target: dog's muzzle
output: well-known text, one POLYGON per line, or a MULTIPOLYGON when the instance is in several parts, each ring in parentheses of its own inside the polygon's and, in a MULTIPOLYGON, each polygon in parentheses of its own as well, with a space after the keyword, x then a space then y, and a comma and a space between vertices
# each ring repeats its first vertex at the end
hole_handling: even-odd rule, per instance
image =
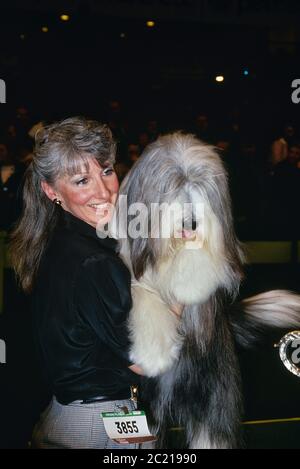
POLYGON ((192 219, 184 220, 182 224, 182 238, 185 240, 191 240, 195 239, 196 235, 197 223, 195 219, 193 217, 192 219))
POLYGON ((197 223, 195 219, 193 217, 192 220, 187 220, 183 221, 182 225, 182 229, 185 230, 192 231, 196 231, 197 227, 197 223))

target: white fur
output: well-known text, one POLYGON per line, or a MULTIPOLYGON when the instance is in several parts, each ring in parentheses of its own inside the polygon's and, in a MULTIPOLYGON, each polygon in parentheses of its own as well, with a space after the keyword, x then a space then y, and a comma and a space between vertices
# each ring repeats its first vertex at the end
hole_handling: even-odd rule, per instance
POLYGON ((154 293, 153 293, 140 284, 132 287, 133 305, 130 316, 129 325, 131 333, 132 345, 130 356, 131 360, 142 368, 146 376, 153 377, 158 375, 169 369, 177 358, 181 345, 181 339, 178 333, 177 327, 179 321, 175 314, 169 310, 168 306, 154 293))
POLYGON ((159 264, 157 270, 154 275, 153 281, 155 287, 163 298, 170 302, 186 304, 204 303, 216 290, 219 285, 223 283, 222 272, 222 266, 213 260, 209 254, 205 249, 187 249, 181 248, 174 256, 159 264))
POLYGON ((188 449, 228 449, 228 445, 224 444, 218 444, 218 445, 212 441, 205 427, 202 427, 201 432, 199 432, 198 436, 197 434, 191 442, 188 449))
POLYGON ((230 285, 231 281, 224 253, 222 232, 219 222, 206 203, 205 209, 206 221, 204 239, 185 242, 181 239, 176 250, 170 246, 174 240, 164 240, 166 252, 170 254, 158 261, 155 270, 149 266, 140 281, 134 280, 132 289, 133 299, 133 307, 131 311, 129 325, 132 340, 131 359, 141 367, 147 376, 156 376, 168 370, 177 358, 181 345, 181 338, 178 331, 179 321, 169 309, 175 304, 191 305, 204 303, 214 294, 218 287, 230 285))
POLYGON ((244 300, 243 303, 245 313, 260 323, 281 328, 290 327, 300 327, 300 296, 285 290, 274 290, 257 295, 244 300))
MULTIPOLYGON (((202 311, 215 315, 214 302, 208 302, 209 298, 219 297, 217 290, 221 288, 231 295, 236 294, 242 277, 241 266, 244 257, 233 230, 226 176, 222 163, 214 149, 190 136, 183 136, 179 133, 161 138, 149 148, 123 182, 123 193, 130 196, 131 203, 143 202, 148 208, 152 202, 175 202, 180 204, 175 208, 173 220, 163 212, 163 221, 171 234, 185 229, 186 222, 196 221, 205 225, 198 228, 195 238, 177 240, 175 235, 168 240, 155 235, 144 243, 121 239, 121 255, 131 271, 133 278, 133 306, 130 316, 130 327, 132 342, 131 359, 144 370, 145 376, 158 377, 158 394, 152 403, 159 433, 169 419, 169 413, 171 408, 175 418, 185 426, 189 449, 229 448, 235 446, 237 437, 234 433, 234 426, 240 422, 238 385, 235 375, 236 362, 233 355, 230 331, 227 327, 227 318, 222 318, 223 334, 216 335, 220 346, 227 346, 226 365, 217 371, 212 367, 209 371, 210 377, 216 380, 216 402, 212 397, 209 389, 203 398, 208 400, 209 414, 201 413, 201 399, 196 406, 182 405, 182 401, 174 391, 176 384, 189 400, 189 390, 202 392, 197 376, 198 360, 205 359, 204 347, 211 332, 207 324, 218 327, 212 315, 212 321, 200 321, 202 311), (181 223, 181 206, 187 203, 204 205, 204 220, 195 220, 194 210, 181 223), (186 305, 182 321, 171 312, 172 305, 179 303, 186 305), (138 281, 134 277, 134 271, 144 273, 138 281), (180 356, 183 339, 185 342, 184 353, 180 356), (231 394, 226 403, 226 390, 231 394), (233 427, 232 435, 225 431, 233 427), (204 302, 208 309, 201 309, 204 302), (138 264, 137 260, 147 260, 138 264)), ((252 321, 282 327, 300 325, 300 297, 284 291, 266 293, 244 300, 243 308, 252 321)), ((123 211, 118 211, 121 225, 126 233, 127 221, 123 211)), ((155 217, 153 232, 160 234, 159 217, 155 217)))

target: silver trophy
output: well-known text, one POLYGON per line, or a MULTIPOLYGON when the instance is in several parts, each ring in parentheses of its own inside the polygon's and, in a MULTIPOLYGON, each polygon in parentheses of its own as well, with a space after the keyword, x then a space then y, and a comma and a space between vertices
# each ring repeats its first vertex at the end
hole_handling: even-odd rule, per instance
POLYGON ((284 365, 290 372, 299 377, 300 377, 300 331, 291 331, 281 338, 280 342, 274 345, 275 348, 279 348, 279 352, 280 358, 284 365), (291 353, 290 349, 296 349, 291 353))

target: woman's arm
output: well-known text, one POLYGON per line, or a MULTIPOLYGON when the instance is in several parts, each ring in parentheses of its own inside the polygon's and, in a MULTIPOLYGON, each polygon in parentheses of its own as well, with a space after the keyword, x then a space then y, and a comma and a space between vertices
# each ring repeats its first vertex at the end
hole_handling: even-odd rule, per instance
POLYGON ((180 318, 182 314, 184 306, 185 305, 179 304, 175 304, 170 307, 170 308, 173 313, 180 318))

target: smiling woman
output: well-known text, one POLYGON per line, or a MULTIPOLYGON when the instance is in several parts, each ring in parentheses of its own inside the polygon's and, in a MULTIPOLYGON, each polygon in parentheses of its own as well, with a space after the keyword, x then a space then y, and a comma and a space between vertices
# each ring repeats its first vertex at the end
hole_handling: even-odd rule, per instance
POLYGON ((58 179, 53 186, 42 180, 42 188, 50 200, 56 200, 64 209, 95 228, 100 223, 104 224, 109 221, 107 215, 111 213, 110 207, 114 207, 117 199, 119 185, 118 180, 112 165, 106 167, 100 165, 96 159, 91 159, 89 163, 83 164, 80 172, 74 175, 66 175, 58 179))
MULTIPOLYGON (((32 445, 41 448, 106 448, 123 447, 106 436, 101 413, 136 409, 131 397, 131 386, 137 385, 139 369, 128 359, 129 341, 127 327, 128 314, 131 307, 130 273, 116 254, 116 240, 98 238, 96 230, 100 224, 107 223, 118 196, 118 181, 113 168, 115 157, 115 145, 110 130, 97 122, 79 118, 72 118, 52 125, 41 130, 36 137, 36 147, 33 161, 26 174, 24 189, 24 213, 13 234, 11 246, 11 255, 15 269, 24 290, 31 293, 31 299, 35 341, 45 377, 53 395, 53 399, 35 428, 32 445)), ((137 444, 127 444, 126 448, 136 448, 137 444)))
POLYGON ((26 173, 23 199, 24 213, 12 237, 11 254, 15 268, 23 288, 27 292, 31 292, 42 255, 53 231, 64 213, 68 212, 83 221, 95 227, 97 222, 93 208, 87 205, 97 203, 101 205, 108 202, 115 203, 118 191, 118 182, 113 169, 116 147, 109 128, 95 121, 87 120, 83 118, 70 118, 41 129, 36 133, 36 142, 33 160, 26 173))

